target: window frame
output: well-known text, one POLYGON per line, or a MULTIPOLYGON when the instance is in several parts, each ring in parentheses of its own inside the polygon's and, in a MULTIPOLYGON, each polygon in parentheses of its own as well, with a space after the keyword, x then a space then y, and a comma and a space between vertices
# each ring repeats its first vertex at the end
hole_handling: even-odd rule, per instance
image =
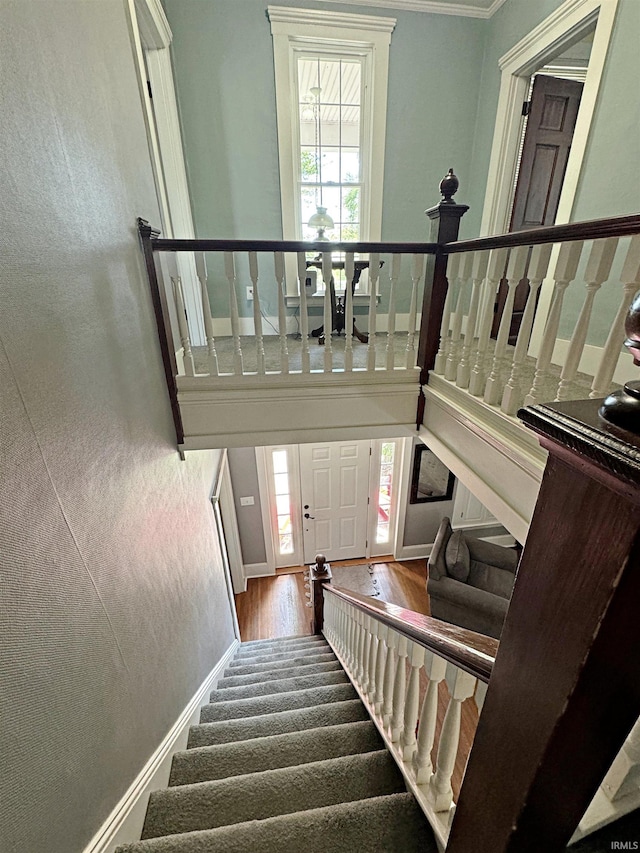
MULTIPOLYGON (((278 141, 283 240, 301 239, 298 187, 299 122, 298 117, 297 60, 300 50, 307 52, 329 52, 338 55, 365 55, 366 79, 361 117, 366 117, 361 134, 364 143, 361 178, 365 191, 361 200, 360 240, 380 241, 381 235, 387 102, 389 47, 396 19, 392 18, 286 7, 267 6, 273 41, 276 99, 277 136, 278 141)), ((298 297, 298 285, 295 271, 286 272, 287 296, 298 297)))

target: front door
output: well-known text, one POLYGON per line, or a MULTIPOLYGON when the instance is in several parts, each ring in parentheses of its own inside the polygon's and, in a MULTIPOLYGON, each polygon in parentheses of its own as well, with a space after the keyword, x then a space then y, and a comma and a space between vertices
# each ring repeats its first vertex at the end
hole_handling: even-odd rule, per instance
POLYGON ((316 444, 300 445, 300 463, 304 556, 305 563, 313 563, 318 552, 324 554, 329 561, 364 557, 366 552, 370 454, 370 441, 346 441, 316 444))

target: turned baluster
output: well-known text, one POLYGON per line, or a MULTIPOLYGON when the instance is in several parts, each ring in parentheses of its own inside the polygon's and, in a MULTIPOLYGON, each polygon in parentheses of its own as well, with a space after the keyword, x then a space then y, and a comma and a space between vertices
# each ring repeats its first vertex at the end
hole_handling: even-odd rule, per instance
POLYGON ((381 717, 383 708, 384 696, 386 662, 389 652, 386 643, 389 628, 381 623, 377 623, 378 648, 376 665, 375 682, 376 687, 374 699, 374 711, 377 717, 381 717))
POLYGON ((409 650, 408 659, 411 667, 409 677, 405 701, 403 730, 400 739, 401 754, 404 761, 411 761, 416 748, 416 729, 418 722, 420 675, 420 669, 424 663, 425 651, 423 647, 415 643, 408 643, 409 650))
POLYGON ((195 368, 185 307, 184 297, 181 278, 178 273, 175 253, 169 253, 167 259, 178 323, 178 329, 182 345, 185 376, 195 376, 195 368))
POLYGON ((605 395, 610 389, 625 335, 624 325, 626 317, 634 295, 640 286, 640 235, 635 235, 631 239, 621 274, 620 279, 623 284, 623 297, 617 313, 610 330, 603 352, 598 370, 592 384, 592 389, 589 396, 596 399, 605 395))
POLYGON ((256 349, 257 369, 258 374, 265 374, 265 356, 262 325, 262 315, 260 305, 260 300, 258 282, 258 265, 256 252, 248 252, 249 264, 249 274, 252 282, 253 290, 253 309, 254 331, 256 349))
POLYGON ((429 783, 428 799, 435 811, 448 811, 451 806, 453 799, 451 780, 455 764, 459 741, 461 720, 461 702, 473 696, 477 680, 472 676, 448 663, 446 677, 450 698, 443 722, 437 755, 436 770, 429 783))
POLYGON ((461 355, 456 374, 456 383, 458 387, 465 388, 469 387, 471 365, 470 358, 475 339, 482 285, 486 277, 489 259, 489 251, 473 252, 473 262, 471 274, 472 280, 472 290, 469 310, 461 355))
POLYGON ((333 277, 331 252, 322 252, 322 273, 324 284, 323 319, 323 335, 321 339, 324 343, 325 348, 324 353, 324 372, 332 372, 333 366, 332 341, 332 328, 333 324, 331 299, 332 275, 333 277))
POLYGON ((395 678, 397 659, 398 633, 391 628, 387 629, 386 645, 387 651, 386 655, 383 682, 382 721, 386 731, 390 729, 393 710, 393 697, 395 678))
POLYGON ((416 750, 413 763, 416 781, 419 784, 425 784, 429 782, 433 773, 433 768, 431 755, 434 743, 437 719, 439 685, 446 675, 446 661, 430 652, 425 653, 425 671, 429 680, 421 708, 416 750))
POLYGON ((539 403, 544 394, 544 390, 550 377, 550 368, 557 337, 565 291, 576 276, 583 245, 582 241, 562 243, 559 253, 554 275, 555 283, 550 309, 546 321, 541 344, 536 363, 536 369, 533 384, 524 402, 525 407, 539 403))
POLYGON ((377 688, 376 678, 377 670, 377 661, 381 645, 378 634, 378 627, 380 623, 375 619, 371 618, 370 623, 371 639, 369 660, 368 673, 368 678, 367 695, 372 706, 374 705, 377 688))
POLYGON ((209 375, 215 376, 219 375, 219 372, 211 312, 207 283, 208 278, 204 253, 200 252, 195 252, 195 258, 196 272, 200 283, 204 325, 207 344, 207 362, 209 370, 209 375))
POLYGON ((352 284, 355 270, 354 255, 352 252, 347 252, 345 258, 345 279, 346 283, 345 296, 345 343, 344 370, 347 372, 353 370, 353 329, 354 321, 352 284))
POLYGON ((482 395, 485 389, 485 362, 490 336, 495 298, 499 283, 503 276, 507 261, 508 249, 504 248, 498 248, 491 251, 481 304, 481 310, 478 328, 478 337, 477 348, 473 356, 474 362, 469 381, 469 392, 476 397, 482 395))
POLYGON ((461 254, 457 253, 448 257, 447 266, 447 280, 448 284, 441 323, 439 345, 437 354, 435 359, 434 372, 439 375, 444 375, 445 371, 446 363, 450 348, 450 332, 452 309, 456 284, 459 280, 458 275, 461 262, 461 254))
POLYGON ((416 365, 415 340, 417 309, 418 287, 423 274, 424 266, 424 256, 419 254, 413 255, 412 266, 412 286, 408 325, 406 352, 406 369, 413 369, 416 365))
POLYGON ((309 329, 307 304, 306 281, 307 274, 306 259, 306 254, 302 252, 297 253, 297 262, 300 306, 300 323, 301 345, 301 373, 310 373, 309 329))
POLYGON ((225 274, 229 284, 229 305, 232 335, 233 339, 234 355, 233 361, 235 374, 243 375, 243 363, 239 330, 239 319, 238 308, 235 284, 236 283, 235 262, 234 252, 224 252, 225 274))
POLYGON ((465 299, 469 281, 471 277, 474 257, 473 253, 467 252, 462 255, 460 267, 459 284, 455 311, 453 317, 453 321, 449 351, 447 356, 445 370, 445 378, 450 381, 456 379, 457 371, 461 355, 461 334, 465 299))
POLYGON ((520 327, 514 354, 511 374, 504 391, 501 406, 502 411, 510 415, 514 415, 522 403, 521 375, 526 360, 536 308, 539 289, 546 275, 552 250, 552 244, 542 244, 533 247, 528 269, 529 289, 527 300, 520 327))
POLYGON ((369 284, 370 288, 369 303, 368 334, 367 363, 367 370, 374 371, 376 363, 376 342, 377 320, 377 294, 380 264, 379 257, 379 253, 371 253, 369 267, 369 284))
POLYGON ((386 346, 386 369, 390 371, 394 370, 395 364, 395 348, 396 308, 396 296, 397 288, 400 272, 401 258, 401 254, 394 254, 391 259, 390 278, 390 288, 387 337, 386 346))
POLYGON ((372 645, 371 618, 365 615, 363 619, 363 625, 365 632, 365 636, 363 650, 363 664, 362 662, 363 673, 361 681, 361 686, 364 694, 368 694, 369 688, 369 666, 372 649, 372 645))
POLYGON ((401 635, 398 637, 397 654, 397 662, 393 693, 393 709, 391 723, 390 738, 393 743, 399 742, 404 726, 404 708, 406 696, 406 664, 408 653, 408 639, 401 635))
POLYGON ((284 286, 284 254, 281 252, 274 252, 274 266, 278 297, 278 322, 279 330, 281 371, 284 375, 289 373, 289 358, 287 342, 286 316, 284 286))
POLYGON ((516 289, 519 283, 523 279, 529 255, 529 246, 520 246, 511 250, 506 274, 507 286, 507 297, 504 305, 495 347, 491 372, 487 380, 484 397, 485 402, 491 405, 496 405, 501 399, 504 390, 503 385, 503 374, 507 345, 511 326, 516 289))
POLYGON ((602 285, 608 278, 616 251, 618 242, 618 238, 607 238, 594 241, 585 272, 586 292, 584 301, 572 335, 562 372, 557 392, 557 400, 566 400, 572 396, 575 380, 581 358, 583 353, 596 295, 602 285))
POLYGON ((356 666, 354 669, 355 678, 358 685, 362 685, 364 674, 364 654, 366 634, 364 623, 364 615, 361 611, 356 611, 355 616, 357 627, 356 662, 356 666))

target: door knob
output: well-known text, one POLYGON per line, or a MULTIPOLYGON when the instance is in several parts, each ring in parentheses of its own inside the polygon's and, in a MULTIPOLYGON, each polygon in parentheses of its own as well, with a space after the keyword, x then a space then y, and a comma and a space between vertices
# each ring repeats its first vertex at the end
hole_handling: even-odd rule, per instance
POLYGON ((310 516, 310 514, 308 513, 304 513, 304 518, 306 519, 315 520, 315 517, 310 516))

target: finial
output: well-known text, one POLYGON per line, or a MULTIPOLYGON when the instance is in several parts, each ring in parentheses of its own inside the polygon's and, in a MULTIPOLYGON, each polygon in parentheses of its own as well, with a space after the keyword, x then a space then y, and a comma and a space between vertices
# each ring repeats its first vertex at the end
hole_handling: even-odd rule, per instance
MULTIPOLYGON (((605 399, 599 411, 601 417, 633 433, 640 434, 640 381, 628 381, 622 389, 614 392, 605 399)), ((625 323, 625 331, 628 338, 623 342, 632 356, 635 365, 640 367, 640 290, 632 301, 625 323)))
POLYGON ((459 187, 459 180, 455 175, 451 167, 448 172, 439 184, 439 188, 442 198, 441 204, 454 204, 452 197, 457 191, 459 187))

